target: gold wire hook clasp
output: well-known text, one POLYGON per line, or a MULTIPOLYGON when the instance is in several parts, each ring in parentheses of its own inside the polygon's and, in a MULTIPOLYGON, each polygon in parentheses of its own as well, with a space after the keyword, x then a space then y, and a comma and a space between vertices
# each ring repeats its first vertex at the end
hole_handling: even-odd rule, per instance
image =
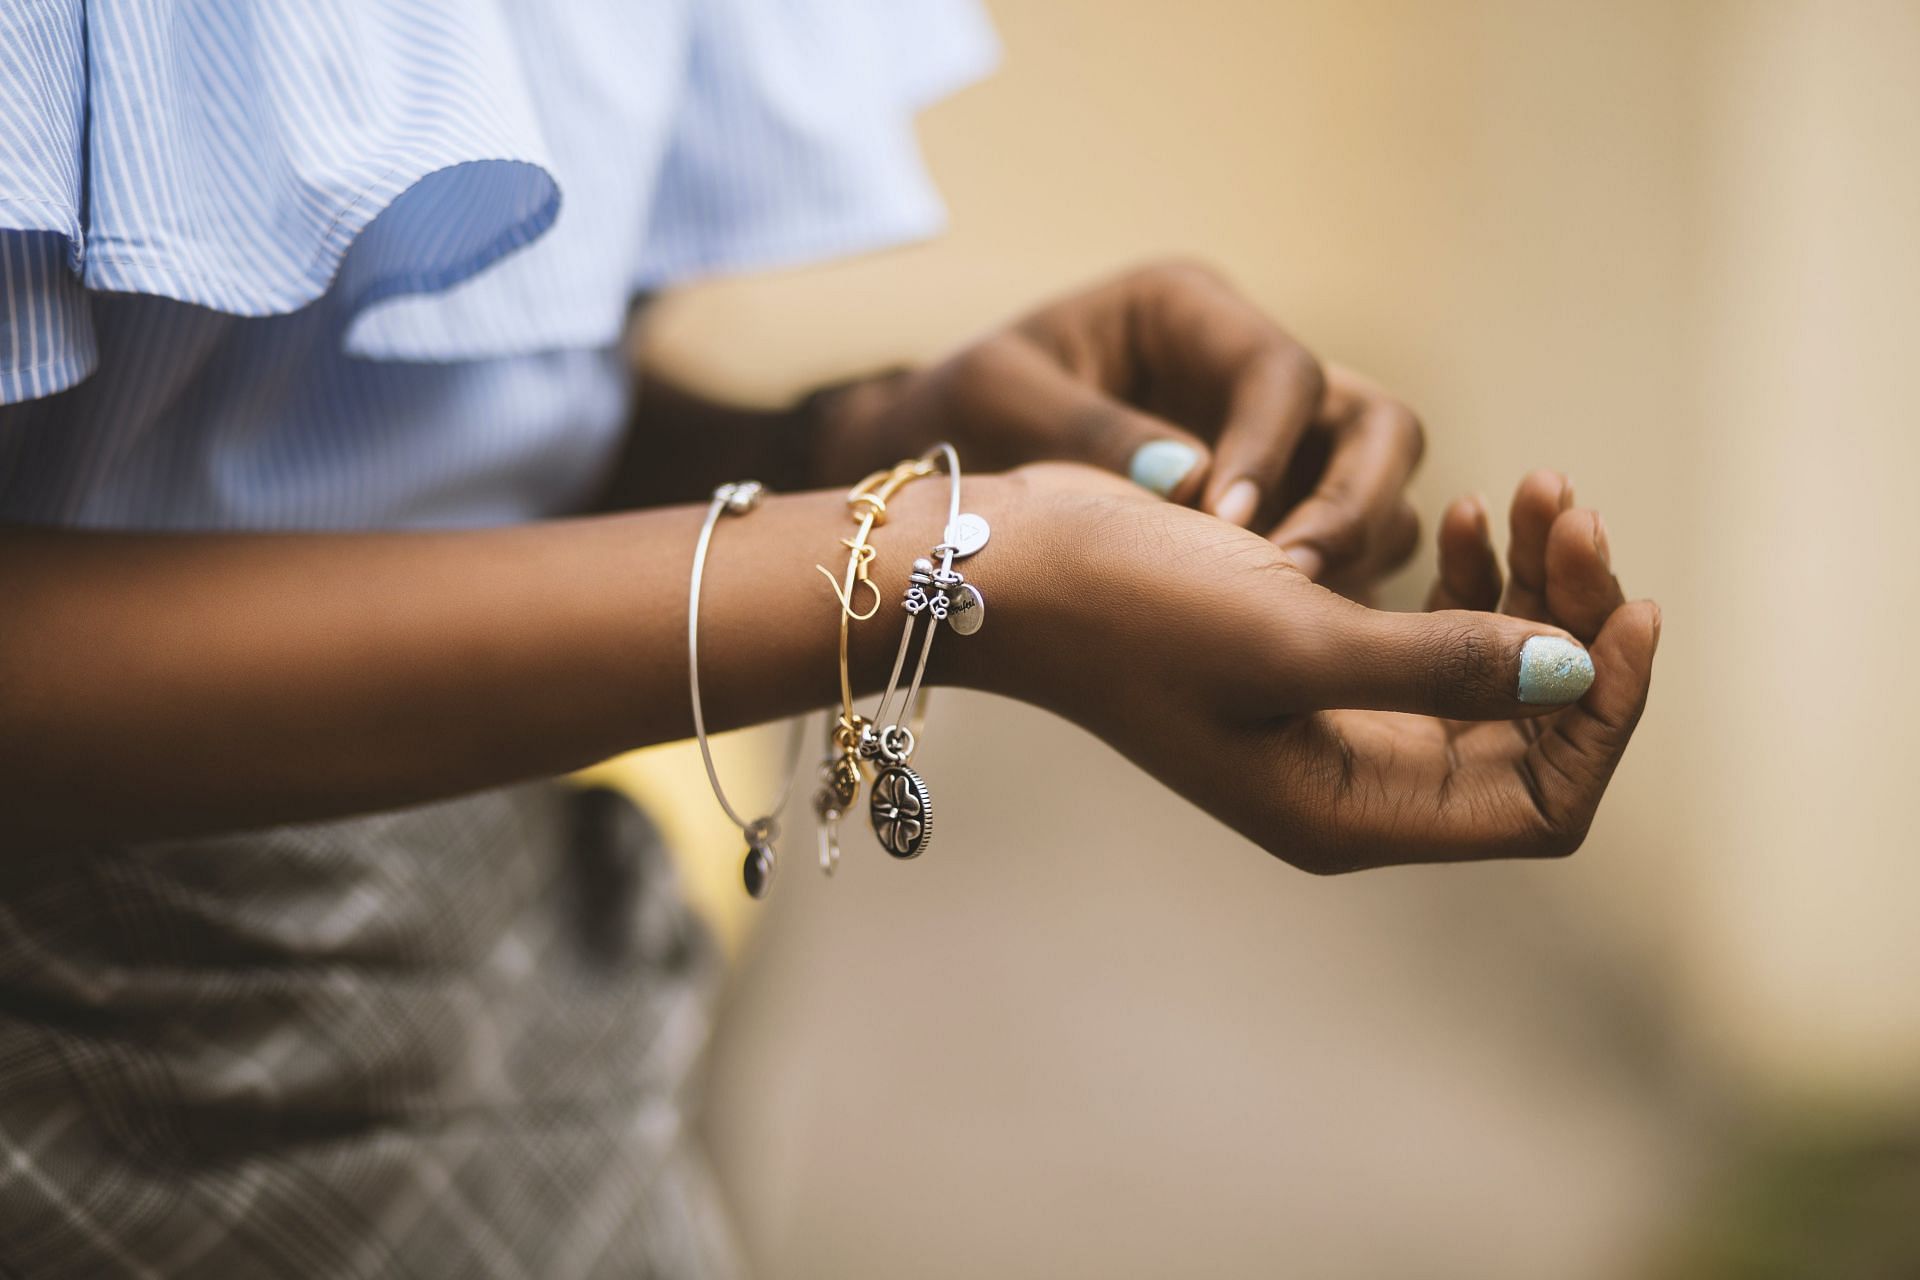
POLYGON ((850 554, 844 583, 827 567, 820 565, 814 566, 827 580, 847 617, 857 621, 866 621, 875 616, 882 604, 877 586, 870 580, 869 565, 877 553, 872 545, 853 539, 842 539, 842 544, 849 548, 850 554), (851 604, 855 593, 860 586, 865 586, 871 595, 871 607, 865 612, 860 612, 851 604))

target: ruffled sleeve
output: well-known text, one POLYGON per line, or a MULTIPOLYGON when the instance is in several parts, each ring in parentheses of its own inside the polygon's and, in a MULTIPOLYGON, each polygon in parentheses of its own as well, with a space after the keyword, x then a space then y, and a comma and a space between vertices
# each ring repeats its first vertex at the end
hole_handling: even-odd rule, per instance
POLYGON ((831 5, 715 0, 698 6, 689 88, 680 105, 643 248, 639 284, 652 287, 699 274, 786 265, 924 238, 944 226, 944 209, 922 163, 913 127, 918 110, 993 70, 998 46, 980 9, 966 0, 920 0, 916 3, 831 5))
POLYGON ((921 239, 942 229, 945 211, 924 167, 913 130, 921 108, 992 71, 999 53, 992 31, 975 0, 697 0, 684 6, 649 6, 646 33, 610 40, 595 6, 560 5, 519 30, 521 52, 542 87, 553 161, 568 202, 552 232, 529 250, 446 293, 399 298, 359 315, 347 339, 355 354, 416 361, 513 354, 548 345, 598 345, 617 341, 635 295, 713 273, 795 264, 921 239), (593 115, 583 122, 573 104, 584 96, 593 115))
POLYGON ((343 350, 376 360, 456 361, 616 343, 635 293, 696 274, 848 252, 933 232, 942 214, 912 141, 914 111, 992 65, 993 40, 971 0, 835 3, 830 0, 571 0, 564 4, 421 0, 393 6, 353 0, 49 0, 0 7, 0 404, 53 394, 94 369, 93 294, 138 292, 245 318, 289 313, 326 298, 338 308, 343 350))
POLYGON ((83 155, 82 138, 85 86, 83 29, 79 0, 54 0, 48 4, 0 7, 0 404, 37 398, 63 390, 90 374, 98 361, 87 298, 79 276, 84 244, 80 219, 83 155))
POLYGON ((446 288, 538 236, 555 219, 560 203, 532 100, 520 79, 508 27, 489 6, 373 6, 347 0, 179 5, 164 0, 98 5, 57 3, 6 7, 0 21, 0 227, 0 401, 49 395, 88 375, 95 359, 87 295, 102 292, 150 294, 238 316, 287 314, 335 290, 350 310, 402 293, 446 288))

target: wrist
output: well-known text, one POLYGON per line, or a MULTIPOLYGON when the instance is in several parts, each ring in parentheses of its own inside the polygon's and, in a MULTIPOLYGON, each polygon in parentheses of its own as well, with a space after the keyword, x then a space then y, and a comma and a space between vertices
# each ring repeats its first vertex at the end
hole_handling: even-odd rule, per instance
MULTIPOLYGON (((962 636, 944 625, 930 655, 927 682, 1045 703, 1046 661, 1060 647, 1062 637, 1052 634, 1066 624, 1061 604, 1080 546, 1069 534, 1070 514, 1062 504, 1042 499, 1027 473, 965 475, 961 491, 961 509, 986 519, 992 534, 982 550, 954 564, 984 601, 985 621, 976 633, 962 636)), ((931 476, 905 488, 890 502, 887 522, 873 538, 880 553, 872 573, 882 606, 873 620, 855 628, 860 679, 874 687, 884 683, 895 656, 905 616, 900 605, 912 563, 942 541, 948 510, 948 490, 944 476, 931 476)))

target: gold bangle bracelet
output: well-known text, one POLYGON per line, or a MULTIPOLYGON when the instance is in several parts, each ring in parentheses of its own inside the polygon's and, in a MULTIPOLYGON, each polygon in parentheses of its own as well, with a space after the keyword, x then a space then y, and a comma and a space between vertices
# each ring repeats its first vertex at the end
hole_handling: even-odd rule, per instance
POLYGON ((846 501, 850 517, 856 522, 855 534, 840 541, 849 553, 842 576, 822 565, 815 568, 827 579, 839 605, 838 674, 841 698, 840 713, 830 721, 828 749, 820 767, 820 785, 814 796, 821 870, 831 876, 839 861, 838 823, 858 799, 864 776, 858 748, 867 722, 854 708, 849 653, 851 623, 871 619, 880 609, 881 596, 871 579, 871 565, 878 552, 869 539, 874 529, 885 523, 888 501, 910 482, 934 474, 939 468, 930 457, 905 460, 892 467, 869 475, 848 491, 846 501), (861 613, 854 600, 861 585, 869 592, 868 608, 861 613))

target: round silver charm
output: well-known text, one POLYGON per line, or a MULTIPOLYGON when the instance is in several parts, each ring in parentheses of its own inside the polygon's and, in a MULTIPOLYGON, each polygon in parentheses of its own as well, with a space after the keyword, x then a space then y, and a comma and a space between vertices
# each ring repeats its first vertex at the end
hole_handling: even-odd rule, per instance
POLYGON ((944 545, 953 546, 955 558, 963 558, 973 555, 985 546, 990 536, 990 524, 982 517, 973 513, 962 513, 946 527, 943 536, 944 545))
POLYGON ((922 853, 930 842, 932 821, 930 792, 924 780, 908 766, 896 763, 882 770, 874 783, 870 805, 870 817, 875 836, 887 853, 898 859, 911 859, 922 853))
POLYGON ((973 584, 967 583, 960 588, 953 601, 947 619, 949 626, 959 635, 972 635, 979 631, 984 623, 984 598, 973 584))

